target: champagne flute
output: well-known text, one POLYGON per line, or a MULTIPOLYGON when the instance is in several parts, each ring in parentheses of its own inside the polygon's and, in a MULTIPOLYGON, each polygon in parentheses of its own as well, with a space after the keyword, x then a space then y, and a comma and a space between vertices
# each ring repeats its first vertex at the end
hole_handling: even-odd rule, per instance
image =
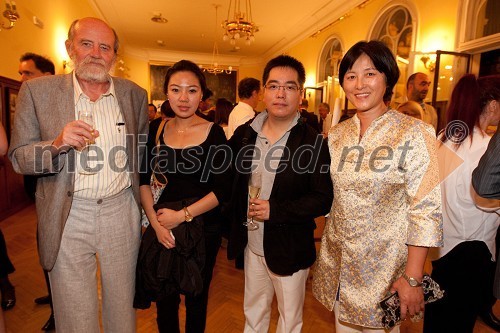
MULTIPOLYGON (((256 172, 251 175, 248 188, 249 198, 254 199, 259 197, 261 189, 261 174, 260 172, 256 172)), ((248 222, 244 223, 250 231, 256 230, 260 227, 259 226, 253 219, 253 215, 248 222)), ((254 204, 251 205, 254 206, 254 204)))

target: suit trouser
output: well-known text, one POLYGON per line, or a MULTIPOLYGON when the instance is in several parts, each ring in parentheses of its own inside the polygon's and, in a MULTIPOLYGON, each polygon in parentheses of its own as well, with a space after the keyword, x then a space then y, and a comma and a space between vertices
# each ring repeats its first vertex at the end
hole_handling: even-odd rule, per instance
POLYGON ((485 243, 481 241, 467 241, 459 244, 443 257, 432 262, 433 268, 431 277, 436 281, 445 292, 443 298, 433 303, 425 304, 424 332, 429 333, 451 332, 456 333, 472 333, 478 314, 483 311, 490 311, 493 298, 492 289, 495 263, 491 261, 491 255, 485 243))
POLYGON ((99 308, 97 278, 97 261, 100 268, 102 307, 102 323, 105 332, 123 333, 136 331, 133 301, 135 290, 135 271, 140 239, 140 214, 130 188, 114 196, 99 200, 86 200, 74 198, 62 237, 59 253, 54 267, 49 273, 52 291, 56 329, 59 333, 84 332, 88 333, 99 332, 99 308))
POLYGON ((2 232, 0 229, 0 278, 5 278, 9 274, 13 273, 15 270, 13 265, 8 256, 8 254, 5 240, 2 232))
POLYGON ((265 258, 254 254, 247 246, 244 259, 245 283, 244 305, 245 319, 244 333, 256 332, 261 333, 268 332, 270 320, 272 301, 275 293, 277 299, 279 315, 280 313, 276 333, 300 333, 303 325, 303 311, 305 295, 305 287, 309 271, 309 268, 301 270, 289 276, 284 276, 278 275, 270 271, 266 263, 265 258))

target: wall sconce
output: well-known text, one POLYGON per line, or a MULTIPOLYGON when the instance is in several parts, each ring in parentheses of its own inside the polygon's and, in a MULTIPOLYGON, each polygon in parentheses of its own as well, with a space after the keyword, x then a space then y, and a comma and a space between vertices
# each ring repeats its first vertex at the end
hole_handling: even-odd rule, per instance
POLYGON ((10 1, 6 1, 6 9, 3 13, 3 16, 9 21, 9 25, 5 25, 2 21, 1 28, 8 30, 11 29, 15 26, 15 24, 20 17, 19 13, 17 11, 16 3, 12 1, 8 0, 10 1))
POLYGON ((130 77, 130 75, 128 73, 128 72, 130 69, 131 68, 127 67, 125 62, 123 59, 119 59, 117 62, 117 66, 114 68, 117 70, 121 73, 123 77, 130 77))
POLYGON ((435 60, 433 60, 427 55, 423 55, 420 59, 423 63, 425 68, 432 72, 435 70, 435 60))

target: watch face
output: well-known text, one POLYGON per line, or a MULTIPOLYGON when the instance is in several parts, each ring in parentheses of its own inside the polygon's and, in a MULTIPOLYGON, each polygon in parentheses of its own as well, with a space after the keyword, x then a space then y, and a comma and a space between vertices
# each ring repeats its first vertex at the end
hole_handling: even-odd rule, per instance
POLYGON ((415 287, 419 286, 418 285, 418 283, 414 278, 410 278, 408 282, 409 282, 410 286, 415 287))

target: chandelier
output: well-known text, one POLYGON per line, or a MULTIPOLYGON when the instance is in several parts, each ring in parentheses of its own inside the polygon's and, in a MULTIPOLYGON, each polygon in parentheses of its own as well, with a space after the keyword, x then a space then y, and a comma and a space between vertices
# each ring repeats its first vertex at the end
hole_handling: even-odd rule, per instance
POLYGON ((241 11, 240 4, 241 0, 234 0, 234 8, 232 5, 233 1, 231 0, 230 1, 227 18, 222 24, 222 26, 225 31, 223 38, 224 42, 229 40, 231 45, 235 45, 237 40, 241 38, 245 38, 245 44, 249 45, 255 41, 254 33, 258 32, 259 30, 255 23, 254 23, 252 19, 251 4, 250 0, 244 0, 246 5, 246 13, 241 11), (232 19, 230 19, 231 8, 233 8, 233 12, 232 19))
POLYGON ((218 74, 223 74, 221 73, 230 74, 232 71, 232 66, 228 66, 227 69, 219 65, 217 61, 218 61, 219 54, 218 49, 217 43, 218 42, 214 41, 213 53, 212 60, 212 64, 208 67, 203 67, 201 64, 200 67, 201 69, 206 72, 217 75, 218 74))
POLYGON ((208 67, 204 67, 200 64, 200 68, 204 71, 215 75, 224 73, 229 75, 232 71, 232 66, 228 66, 228 68, 225 68, 221 66, 220 67, 218 63, 219 53, 217 43, 217 24, 218 20, 217 15, 218 9, 220 5, 215 4, 212 6, 214 6, 216 13, 215 18, 214 41, 212 58, 212 62, 210 66, 208 67))

